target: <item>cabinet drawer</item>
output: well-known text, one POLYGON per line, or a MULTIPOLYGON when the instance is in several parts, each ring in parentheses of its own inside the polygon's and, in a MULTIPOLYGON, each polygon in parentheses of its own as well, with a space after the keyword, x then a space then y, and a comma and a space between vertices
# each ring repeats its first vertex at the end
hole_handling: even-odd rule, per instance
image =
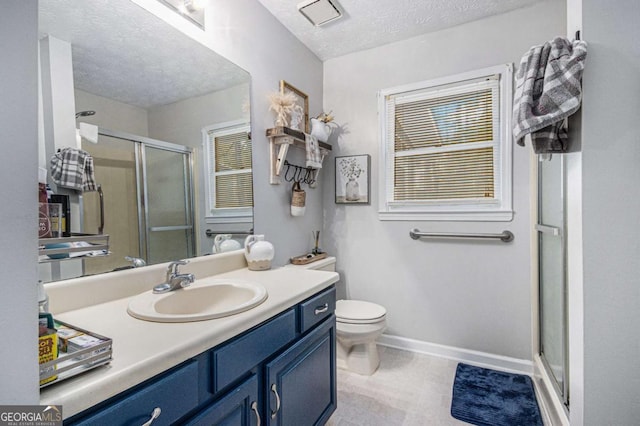
POLYGON ((291 309, 272 320, 247 333, 232 342, 212 351, 212 356, 214 393, 228 385, 245 374, 262 361, 296 338, 296 320, 295 311, 291 309))
POLYGON ((185 415, 185 413, 197 407, 198 403, 198 373, 197 362, 193 362, 178 368, 151 383, 136 390, 131 394, 110 404, 91 415, 70 424, 77 425, 107 426, 126 425, 141 425, 148 421, 156 406, 161 409, 160 416, 153 422, 153 426, 169 425, 185 415))
POLYGON ((335 286, 299 304, 300 332, 304 333, 321 321, 334 313, 336 305, 336 293, 335 286))

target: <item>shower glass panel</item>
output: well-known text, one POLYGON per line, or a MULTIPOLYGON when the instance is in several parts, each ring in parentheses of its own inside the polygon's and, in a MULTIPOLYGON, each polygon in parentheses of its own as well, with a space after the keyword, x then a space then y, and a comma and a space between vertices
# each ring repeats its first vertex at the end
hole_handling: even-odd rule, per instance
MULTIPOLYGON (((94 170, 96 181, 101 184, 105 199, 104 232, 110 236, 110 256, 92 258, 91 261, 84 262, 84 274, 95 274, 109 271, 130 265, 125 256, 140 256, 138 224, 139 217, 137 205, 135 201, 137 199, 135 145, 129 141, 101 134, 99 144, 83 142, 82 149, 90 153, 94 160, 94 170)), ((100 220, 99 200, 97 192, 85 192, 82 203, 83 209, 82 215, 84 232, 96 234, 99 228, 100 220)))
POLYGON ((147 261, 152 264, 191 257, 194 255, 192 198, 191 187, 191 159, 189 153, 158 148, 145 145, 143 149, 144 166, 143 173, 145 185, 145 195, 147 238, 146 243, 147 261))
POLYGON ((539 185, 538 196, 539 206, 538 217, 539 271, 540 354, 548 374, 554 380, 560 398, 568 404, 568 363, 567 333, 565 236, 563 159, 562 155, 553 155, 551 159, 539 161, 538 166, 539 185))

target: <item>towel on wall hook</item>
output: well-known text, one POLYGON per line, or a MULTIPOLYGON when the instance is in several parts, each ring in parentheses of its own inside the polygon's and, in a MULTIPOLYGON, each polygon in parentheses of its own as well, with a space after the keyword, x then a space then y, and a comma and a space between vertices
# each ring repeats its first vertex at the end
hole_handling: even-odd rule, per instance
POLYGON ((542 45, 533 47, 522 57, 516 77, 516 87, 513 110, 513 131, 514 139, 519 145, 524 146, 524 137, 530 133, 534 152, 539 153, 559 153, 566 152, 568 148, 567 133, 564 120, 577 111, 581 104, 581 81, 587 50, 587 43, 578 39, 572 42, 565 38, 558 37, 542 45))

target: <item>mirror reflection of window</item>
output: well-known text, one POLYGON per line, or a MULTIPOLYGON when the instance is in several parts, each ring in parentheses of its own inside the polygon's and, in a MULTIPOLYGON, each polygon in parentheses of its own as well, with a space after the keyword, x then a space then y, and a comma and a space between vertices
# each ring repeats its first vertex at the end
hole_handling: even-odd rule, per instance
POLYGON ((208 172, 207 211, 207 216, 211 218, 237 218, 250 217, 252 213, 253 202, 252 185, 252 149, 249 124, 245 122, 234 122, 214 125, 204 129, 206 153, 206 168, 208 172))

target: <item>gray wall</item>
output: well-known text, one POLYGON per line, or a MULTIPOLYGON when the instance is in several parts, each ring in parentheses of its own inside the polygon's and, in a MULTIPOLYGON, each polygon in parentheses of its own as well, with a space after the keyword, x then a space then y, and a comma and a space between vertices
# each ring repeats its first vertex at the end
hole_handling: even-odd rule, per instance
POLYGON ((2 284, 0 303, 0 328, 5 331, 5 343, 0 346, 0 404, 34 404, 38 402, 37 334, 37 300, 36 296, 37 270, 37 164, 38 160, 37 143, 38 138, 37 49, 37 1, 13 1, 3 2, 0 17, 0 57, 2 61, 0 68, 0 140, 5 154, 0 176, 4 184, 3 201, 0 205, 1 228, 4 245, 1 256, 2 284))
POLYGON ((392 44, 327 60, 324 65, 324 108, 333 112, 344 133, 337 139, 332 139, 338 155, 371 154, 371 206, 347 206, 334 204, 334 159, 324 172, 324 206, 327 249, 338 257, 337 267, 343 278, 340 296, 373 301, 387 307, 388 334, 412 339, 527 360, 531 360, 532 348, 530 238, 530 148, 515 147, 513 158, 514 218, 512 222, 381 222, 378 218, 378 125, 376 92, 382 89, 511 62, 516 64, 529 47, 565 33, 565 2, 548 2, 538 5, 392 44), (500 232, 505 228, 515 233, 515 242, 508 244, 498 242, 411 240, 407 234, 413 227, 432 232, 500 232))
POLYGON ((590 44, 583 82, 584 92, 582 119, 582 163, 584 303, 584 425, 636 425, 640 416, 640 370, 639 366, 640 294, 640 225, 640 42, 640 28, 637 21, 640 16, 640 3, 636 0, 619 0, 610 3, 597 0, 582 0, 583 38, 590 44))
MULTIPOLYGON (((315 190, 304 187, 307 193, 305 217, 291 217, 290 210, 291 185, 287 184, 269 185, 269 146, 265 133, 267 128, 273 127, 275 116, 269 109, 267 93, 279 90, 279 81, 282 79, 309 95, 310 117, 321 113, 323 92, 322 62, 285 28, 257 0, 216 0, 211 11, 214 24, 209 27, 212 45, 217 52, 251 73, 251 107, 254 189, 254 225, 256 234, 265 234, 267 240, 275 244, 276 264, 286 264, 290 257, 308 252, 312 247, 311 230, 322 230, 322 186, 330 185, 332 181, 322 181, 315 190)), ((304 165, 304 150, 290 149, 288 162, 304 165)), ((324 165, 331 163, 329 158, 324 165)))

